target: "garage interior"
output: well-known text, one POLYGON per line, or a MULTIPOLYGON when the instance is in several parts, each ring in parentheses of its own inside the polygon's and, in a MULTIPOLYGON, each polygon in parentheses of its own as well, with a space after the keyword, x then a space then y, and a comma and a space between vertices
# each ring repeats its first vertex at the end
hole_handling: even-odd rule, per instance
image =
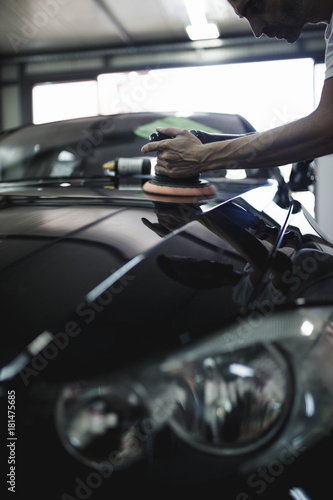
MULTIPOLYGON (((325 46, 324 37, 325 25, 310 25, 305 28, 299 40, 293 44, 264 37, 255 39, 246 20, 238 18, 226 0, 114 0, 7 0, 1 3, 0 30, 0 131, 5 130, 33 122, 33 90, 36 86, 60 83, 96 81, 99 76, 122 72, 147 72, 157 70, 181 68, 210 68, 218 66, 278 61, 311 60, 314 68, 323 66, 325 46), (195 36, 201 23, 208 33, 195 36)), ((333 207, 329 188, 332 177, 332 157, 324 157, 316 161, 315 218, 328 237, 333 238, 333 225, 330 214, 333 207)), ((193 87, 187 90, 196 104, 198 91, 193 87)), ((282 109, 280 113, 281 119, 289 120, 288 110, 282 109)), ((258 110, 267 104, 256 101, 253 109, 258 110)), ((243 73, 244 87, 247 80, 246 69, 243 73)), ((223 95, 223 80, 218 85, 223 95)), ((283 74, 283 79, 288 82, 288 74, 283 74)), ((204 86, 199 92, 205 94, 204 86)))

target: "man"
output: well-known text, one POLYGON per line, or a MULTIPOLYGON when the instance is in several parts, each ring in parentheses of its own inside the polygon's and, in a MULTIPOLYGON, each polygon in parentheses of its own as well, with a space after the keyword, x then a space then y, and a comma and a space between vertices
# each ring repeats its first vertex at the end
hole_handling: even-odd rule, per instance
POLYGON ((230 169, 272 167, 320 157, 333 153, 333 0, 228 0, 239 17, 246 17, 254 34, 258 38, 263 34, 271 38, 286 39, 290 44, 297 40, 305 24, 327 23, 327 27, 325 32, 326 46, 325 62, 326 66, 325 80, 319 105, 315 111, 305 117, 277 128, 232 140, 203 144, 187 130, 170 127, 156 129, 171 138, 146 144, 142 149, 143 154, 157 152, 156 173, 167 175, 174 178, 192 176, 205 171, 224 168, 230 169))

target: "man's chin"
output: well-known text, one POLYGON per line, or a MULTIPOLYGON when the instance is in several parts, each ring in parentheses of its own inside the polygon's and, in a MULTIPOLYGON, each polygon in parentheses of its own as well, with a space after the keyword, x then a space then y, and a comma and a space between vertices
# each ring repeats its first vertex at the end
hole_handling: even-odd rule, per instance
POLYGON ((299 35, 296 37, 285 37, 284 40, 288 42, 286 43, 292 44, 296 42, 298 40, 299 36, 299 35))
POLYGON ((299 38, 301 33, 301 29, 300 31, 291 33, 287 33, 283 38, 289 43, 291 44, 296 42, 299 38))
POLYGON ((300 35, 300 33, 289 33, 277 32, 277 33, 271 36, 267 34, 268 38, 274 38, 278 40, 284 40, 289 43, 291 44, 296 42, 298 39, 300 35))

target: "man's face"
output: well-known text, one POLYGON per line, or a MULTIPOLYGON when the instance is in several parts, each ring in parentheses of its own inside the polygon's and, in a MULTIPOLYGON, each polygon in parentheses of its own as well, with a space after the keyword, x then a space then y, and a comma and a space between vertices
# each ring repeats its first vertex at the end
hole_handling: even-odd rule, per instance
POLYGON ((241 17, 245 17, 248 21, 254 34, 258 39, 263 33, 270 38, 284 39, 291 43, 295 42, 299 37, 304 26, 307 21, 304 6, 304 0, 228 0, 233 7, 237 15, 241 17))

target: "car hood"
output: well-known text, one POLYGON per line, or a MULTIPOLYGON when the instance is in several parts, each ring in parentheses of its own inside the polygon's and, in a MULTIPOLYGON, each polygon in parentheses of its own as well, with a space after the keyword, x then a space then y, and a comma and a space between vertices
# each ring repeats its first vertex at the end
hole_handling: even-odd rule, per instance
POLYGON ((52 339, 71 339, 48 373, 59 380, 59 363, 63 377, 73 376, 73 365, 75 361, 75 375, 102 372, 182 344, 228 322, 237 321, 262 304, 266 293, 275 293, 277 278, 285 273, 284 288, 278 283, 274 308, 283 307, 307 296, 304 290, 312 284, 312 290, 307 297, 308 301, 333 301, 331 296, 321 282, 332 278, 331 267, 330 244, 320 234, 298 204, 281 208, 272 201, 278 187, 273 181, 249 190, 239 185, 211 200, 151 200, 140 190, 116 190, 96 182, 78 186, 40 185, 3 187, 0 214, 1 239, 0 246, 0 293, 2 308, 2 367, 45 333, 52 339), (307 273, 295 274, 289 260, 296 250, 323 268, 306 280, 300 278, 307 273), (316 281, 320 281, 321 296, 313 292, 316 281), (319 252, 325 257, 313 261, 315 252, 319 252), (301 218, 306 234, 301 234, 299 227, 301 218), (298 286, 298 281, 306 282, 307 287, 298 286), (297 226, 290 225, 296 216, 297 226))

